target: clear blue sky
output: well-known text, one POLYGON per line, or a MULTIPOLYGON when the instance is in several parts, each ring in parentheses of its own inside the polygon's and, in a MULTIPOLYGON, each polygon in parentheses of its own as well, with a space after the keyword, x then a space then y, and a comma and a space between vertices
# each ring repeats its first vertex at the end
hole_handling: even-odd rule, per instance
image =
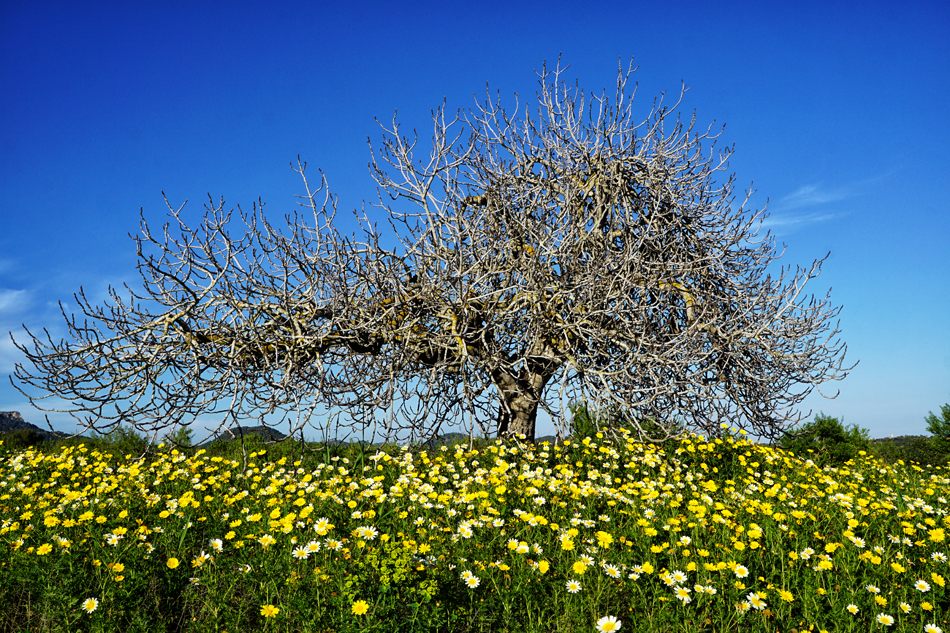
MULTIPOLYGON (((561 55, 583 88, 596 91, 613 86, 619 59, 639 63, 637 102, 645 116, 655 95, 690 86, 682 108, 703 123, 726 123, 724 141, 736 149, 730 166, 741 189, 754 182, 756 209, 769 202, 771 230, 788 248, 780 264, 804 266, 832 251, 821 276, 806 288, 820 299, 831 288, 850 362, 861 361, 844 381, 826 384, 837 400, 811 395, 803 406, 867 428, 873 437, 925 433, 925 416, 950 400, 950 46, 950 6, 946 1, 773 3, 595 2, 585 7, 575 2, 352 3, 134 2, 2 2, 0 6, 0 255, 0 410, 17 410, 36 424, 44 420, 5 378, 20 358, 6 332, 47 328, 58 339, 65 332, 56 307, 82 285, 94 301, 102 301, 108 284, 137 283, 134 244, 126 234, 137 232, 139 208, 153 225, 164 221, 163 190, 175 206, 188 199, 191 220, 199 218, 208 193, 247 208, 261 196, 275 219, 292 208, 301 185, 289 165, 297 156, 323 169, 345 212, 374 197, 367 141, 381 139, 374 117, 389 121, 396 109, 405 128, 417 127, 428 140, 430 110, 446 99, 449 108, 468 108, 488 83, 512 104, 511 95, 534 96, 535 70, 561 55)), ((51 415, 55 427, 71 432, 70 421, 51 415)))

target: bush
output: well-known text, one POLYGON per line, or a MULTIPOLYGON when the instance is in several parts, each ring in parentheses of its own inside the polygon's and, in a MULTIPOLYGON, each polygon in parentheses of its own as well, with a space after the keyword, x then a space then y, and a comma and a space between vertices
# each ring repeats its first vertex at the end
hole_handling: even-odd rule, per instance
POLYGON ((932 441, 934 449, 946 455, 950 453, 950 404, 941 406, 942 419, 938 419, 931 411, 925 420, 928 424, 927 430, 933 436, 932 441))
POLYGON ((598 412, 593 410, 585 403, 572 403, 569 407, 571 412, 570 435, 576 438, 595 437, 597 433, 626 427, 635 433, 638 427, 646 438, 664 437, 669 434, 673 437, 678 437, 684 432, 685 426, 681 423, 675 423, 668 431, 652 418, 641 419, 638 423, 634 422, 629 415, 615 406, 610 407, 604 411, 598 412))
POLYGON ((829 466, 839 466, 858 456, 859 451, 863 450, 870 454, 872 450, 869 431, 856 425, 845 427, 839 419, 821 413, 800 429, 787 433, 778 443, 779 448, 792 452, 801 459, 812 459, 814 463, 820 467, 829 466), (810 449, 814 454, 808 454, 810 449))
POLYGON ((193 446, 193 433, 189 426, 178 426, 174 431, 170 431, 164 435, 163 440, 167 443, 171 444, 177 448, 185 448, 193 446))
POLYGON ((149 445, 147 438, 140 434, 131 426, 126 427, 119 424, 109 432, 102 437, 103 441, 108 444, 110 449, 116 453, 134 455, 141 455, 147 452, 149 445))
POLYGON ((586 403, 572 403, 569 407, 571 415, 569 435, 574 438, 594 437, 599 430, 597 417, 595 413, 590 409, 586 403))
POLYGON ((950 455, 940 450, 932 437, 924 436, 902 436, 897 438, 876 440, 872 447, 875 456, 888 464, 894 464, 900 460, 907 464, 915 462, 922 466, 937 466, 946 465, 950 459, 950 455))
POLYGON ((0 434, 0 441, 3 441, 0 445, 0 452, 4 453, 9 452, 18 452, 35 446, 43 442, 45 438, 40 433, 33 429, 18 429, 0 434))

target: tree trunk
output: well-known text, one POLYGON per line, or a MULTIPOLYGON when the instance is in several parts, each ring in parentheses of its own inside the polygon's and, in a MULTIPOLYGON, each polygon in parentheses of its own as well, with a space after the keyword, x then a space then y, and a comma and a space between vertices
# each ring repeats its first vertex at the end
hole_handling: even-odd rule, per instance
POLYGON ((523 370, 516 376, 500 371, 492 373, 493 381, 498 389, 502 399, 499 408, 497 424, 497 437, 525 434, 527 441, 534 441, 538 408, 543 390, 550 376, 523 370))

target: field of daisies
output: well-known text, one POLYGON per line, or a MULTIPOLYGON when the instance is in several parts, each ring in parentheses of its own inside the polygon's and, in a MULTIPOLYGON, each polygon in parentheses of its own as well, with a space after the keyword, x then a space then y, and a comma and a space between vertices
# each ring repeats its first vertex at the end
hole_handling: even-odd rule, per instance
POLYGON ((286 443, 250 452, 246 461, 193 449, 183 452, 162 446, 142 458, 76 442, 54 448, 3 453, 0 463, 0 631, 306 631, 587 632, 622 631, 901 631, 950 633, 947 542, 950 472, 900 462, 891 467, 865 454, 839 468, 818 468, 810 459, 749 442, 727 431, 722 439, 689 435, 662 446, 634 442, 628 433, 571 440, 557 445, 482 440, 426 452, 399 447, 290 453, 286 443))

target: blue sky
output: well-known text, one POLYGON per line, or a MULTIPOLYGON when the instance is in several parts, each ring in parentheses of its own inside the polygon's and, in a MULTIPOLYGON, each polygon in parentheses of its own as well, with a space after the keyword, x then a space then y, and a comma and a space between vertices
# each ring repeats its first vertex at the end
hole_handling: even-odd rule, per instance
MULTIPOLYGON (((377 145, 382 134, 373 117, 389 122, 395 109, 405 129, 417 128, 427 140, 430 110, 446 100, 450 109, 470 107, 488 84, 511 104, 513 93, 534 96, 537 69, 561 56, 583 88, 598 92, 615 84, 618 59, 638 63, 636 104, 646 116, 655 95, 690 86, 681 109, 705 123, 725 124, 724 144, 736 146, 730 165, 741 191, 753 184, 755 209, 770 201, 767 227, 787 249, 779 264, 807 266, 831 251, 820 276, 806 287, 819 299, 831 288, 850 362, 861 361, 845 380, 825 384, 837 400, 813 393, 802 406, 869 429, 872 437, 925 433, 925 416, 950 400, 950 264, 947 257, 950 232, 950 6, 945 2, 779 3, 598 2, 581 10, 578 2, 393 3, 31 2, 0 1, 0 230, 0 411, 19 410, 29 422, 44 420, 5 378, 21 358, 5 333, 48 328, 56 339, 65 333, 56 302, 69 304, 81 285, 94 301, 104 299, 107 285, 136 284, 134 245, 127 234, 137 232, 140 207, 151 224, 162 224, 162 190, 175 206, 188 199, 191 220, 199 219, 208 194, 246 208, 260 196, 275 219, 292 208, 301 186, 288 164, 298 156, 325 171, 344 213, 376 195, 368 170, 368 138, 377 145)), ((55 429, 75 430, 68 418, 50 415, 55 429)))

